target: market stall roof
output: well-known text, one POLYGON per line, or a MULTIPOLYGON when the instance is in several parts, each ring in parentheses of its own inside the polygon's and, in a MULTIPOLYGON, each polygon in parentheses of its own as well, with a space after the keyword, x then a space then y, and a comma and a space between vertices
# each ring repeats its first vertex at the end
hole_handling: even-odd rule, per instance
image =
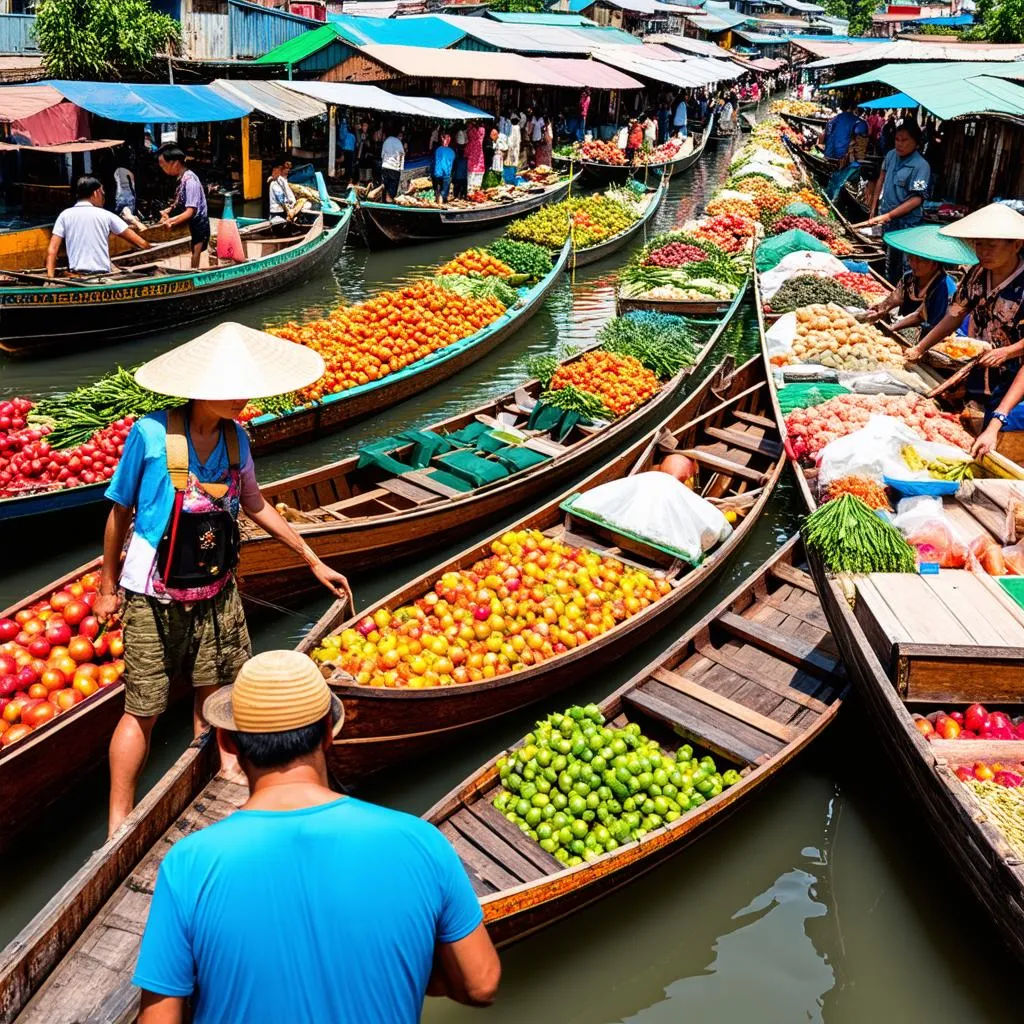
POLYGON ((112 139, 102 139, 98 140, 85 140, 53 145, 43 145, 39 146, 4 142, 0 144, 0 152, 19 151, 27 151, 62 155, 87 152, 118 147, 123 144, 124 140, 112 139))
POLYGON ((880 82, 904 93, 937 117, 944 120, 974 114, 1003 114, 1024 118, 1024 88, 1009 79, 1022 74, 1020 66, 1004 67, 1004 75, 999 75, 999 68, 989 63, 967 62, 940 64, 887 64, 873 71, 832 83, 828 88, 837 89, 870 83, 880 82))
POLYGON ((708 40, 702 40, 687 36, 664 34, 652 34, 644 37, 644 43, 668 46, 676 50, 701 56, 716 57, 728 59, 732 56, 731 52, 708 40))
POLYGON ((256 59, 255 64, 297 64, 333 44, 349 42, 340 26, 330 23, 312 29, 284 42, 256 59))
POLYGON ((785 61, 769 58, 758 58, 747 60, 741 60, 734 58, 744 69, 759 71, 767 73, 773 72, 785 66, 785 61))
POLYGON ((679 15, 687 13, 697 13, 700 7, 695 4, 688 7, 683 5, 663 3, 656 0, 601 0, 605 5, 631 13, 653 15, 668 13, 679 15))
POLYGON ((803 13, 825 14, 825 9, 817 4, 803 2, 803 0, 780 0, 781 6, 787 9, 803 13))
POLYGON ((533 54, 573 54, 588 55, 597 47, 613 45, 640 45, 640 40, 626 32, 606 26, 565 27, 539 24, 531 25, 498 22, 483 18, 467 18, 462 16, 438 15, 443 19, 460 27, 468 37, 500 51, 533 54))
POLYGON ((30 117, 63 101, 64 97, 57 89, 47 85, 33 85, 29 86, 0 86, 0 121, 14 121, 30 117))
POLYGON ((868 101, 859 104, 860 109, 894 110, 915 108, 919 105, 917 101, 904 93, 899 92, 893 94, 868 101))
POLYGON ((272 81, 219 79, 212 82, 210 88, 231 101, 250 104, 252 108, 284 122, 300 121, 324 115, 328 111, 324 103, 272 81))
POLYGON ((125 123, 169 122, 190 123, 212 122, 242 118, 254 108, 251 103, 226 98, 208 86, 150 85, 109 82, 57 81, 45 82, 67 99, 84 109, 113 121, 125 123))
POLYGON ((428 117, 454 121, 462 121, 476 119, 492 119, 492 115, 459 100, 400 96, 373 85, 365 84, 315 81, 289 81, 278 83, 287 89, 324 103, 364 110, 374 110, 398 115, 428 117))
POLYGON ((744 29, 736 29, 734 34, 743 40, 757 46, 763 46, 786 45, 786 40, 781 36, 744 29))
POLYGON ((739 77, 743 72, 736 64, 702 58, 675 61, 657 60, 634 56, 624 48, 614 48, 595 52, 596 59, 633 75, 681 88, 696 88, 739 77))
POLYGON ((515 82, 528 85, 565 87, 572 84, 560 75, 536 61, 516 53, 451 50, 445 51, 442 60, 436 53, 419 47, 369 45, 360 47, 360 52, 371 59, 409 77, 515 82))
POLYGON ((823 68, 869 60, 882 63, 895 62, 1008 62, 1024 59, 1024 45, 1013 44, 933 43, 905 40, 898 40, 879 45, 872 45, 868 50, 861 46, 855 51, 830 57, 807 64, 806 68, 823 68))
POLYGON ((397 18, 371 17, 343 13, 328 15, 327 22, 335 26, 345 40, 358 45, 371 44, 388 44, 416 46, 437 49, 447 48, 464 37, 467 31, 460 23, 466 20, 460 17, 455 23, 436 15, 410 15, 397 18))
POLYGON ((597 90, 624 90, 645 88, 643 83, 615 68, 596 60, 583 60, 571 58, 538 57, 533 60, 576 85, 597 90))
MULTIPOLYGON (((596 22, 579 14, 550 12, 536 13, 521 13, 499 12, 488 9, 486 13, 486 17, 503 23, 529 25, 550 25, 560 27, 573 27, 596 26, 596 22)), ((596 0, 587 0, 587 5, 592 4, 596 0)))

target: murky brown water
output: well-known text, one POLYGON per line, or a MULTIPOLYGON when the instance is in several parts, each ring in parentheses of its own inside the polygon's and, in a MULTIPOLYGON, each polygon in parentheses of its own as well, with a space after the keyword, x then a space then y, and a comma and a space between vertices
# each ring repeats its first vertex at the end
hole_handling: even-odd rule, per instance
MULTIPOLYGON (((505 953, 500 1002, 485 1014, 431 1000, 423 1018, 431 1024, 477 1020, 502 1024, 532 1019, 567 1024, 705 1022, 793 1024, 800 1021, 955 1024, 1020 1021, 1022 1012, 1009 987, 1019 973, 941 855, 858 709, 851 705, 832 730, 760 797, 657 871, 505 953)), ((496 351, 439 388, 316 443, 260 460, 259 475, 265 481, 345 455, 366 440, 448 415, 507 390, 523 378, 526 356, 590 340, 612 312, 614 275, 623 253, 557 285, 541 314, 496 351)), ((105 772, 90 775, 34 830, 3 855, 0 895, 0 942, 8 942, 104 838, 105 772)), ((377 253, 349 247, 329 277, 234 312, 235 319, 254 326, 315 314, 340 300, 356 301, 419 266, 450 257, 454 242, 377 253)), ((0 608, 80 563, 99 550, 103 512, 88 510, 67 517, 18 524, 0 531, 0 608)), ((798 496, 787 480, 753 535, 709 591, 657 637, 557 700, 598 699, 637 671, 775 550, 798 526, 798 496)), ((530 728, 538 708, 511 715, 425 759, 370 780, 359 795, 419 814, 487 758, 530 728)), ((194 328, 33 364, 0 363, 0 394, 63 391, 120 363, 131 366, 199 332, 194 328)), ((663 229, 691 218, 726 172, 731 147, 720 145, 699 166, 676 182, 655 226, 663 229)), ((326 598, 309 602, 292 615, 252 623, 258 649, 292 644, 326 606, 326 598)), ((353 579, 357 602, 364 605, 445 557, 447 551, 426 550, 423 556, 385 572, 353 579)), ((152 784, 186 743, 190 725, 183 710, 160 723, 145 784, 152 784)), ((742 345, 749 355, 757 338, 748 311, 742 345)))

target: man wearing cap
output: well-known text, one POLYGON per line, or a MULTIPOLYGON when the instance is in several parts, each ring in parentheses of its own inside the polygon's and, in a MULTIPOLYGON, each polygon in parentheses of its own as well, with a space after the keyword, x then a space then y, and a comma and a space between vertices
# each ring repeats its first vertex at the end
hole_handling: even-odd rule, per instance
MULTIPOLYGON (((323 372, 323 360, 312 350, 237 324, 226 323, 142 366, 135 375, 140 384, 157 393, 189 399, 187 405, 145 416, 134 424, 105 495, 114 503, 106 523, 100 591, 93 610, 102 623, 121 610, 125 651, 125 708, 110 743, 111 786, 108 827, 111 835, 131 810, 156 719, 167 707, 172 680, 183 679, 194 687, 194 731, 201 733, 203 700, 219 686, 230 683, 251 652, 246 623, 233 574, 239 547, 237 520, 239 512, 303 557, 318 580, 340 597, 348 590, 344 576, 324 564, 260 493, 247 437, 235 421, 249 399, 287 392, 312 384, 323 372)), ((231 755, 221 758, 224 769, 235 767, 231 755)))
POLYGON ((333 793, 328 784, 326 753, 343 723, 343 707, 309 657, 296 651, 269 651, 244 663, 234 684, 208 698, 203 711, 226 747, 236 752, 249 785, 249 801, 236 813, 173 844, 160 867, 133 980, 142 990, 140 1024, 182 1023, 192 1000, 192 1022, 410 1024, 419 1021, 426 994, 447 996, 466 1005, 489 1005, 500 981, 500 962, 484 926, 480 905, 455 851, 435 827, 421 819, 333 793))
POLYGON ((991 348, 980 356, 967 379, 967 397, 982 406, 985 424, 972 449, 975 459, 996 448, 1000 431, 1024 431, 1024 256, 1024 216, 1001 203, 993 203, 957 222, 941 227, 940 234, 951 239, 965 239, 976 253, 978 264, 962 280, 946 316, 906 354, 908 360, 919 360, 929 349, 955 331, 965 318, 970 317, 970 336, 986 341, 991 348))

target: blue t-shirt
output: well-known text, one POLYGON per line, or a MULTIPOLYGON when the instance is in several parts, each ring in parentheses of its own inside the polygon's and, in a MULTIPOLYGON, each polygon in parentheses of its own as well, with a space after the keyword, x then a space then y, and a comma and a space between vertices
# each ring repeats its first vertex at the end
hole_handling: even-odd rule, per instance
MULTIPOLYGON (((920 329, 922 337, 946 316, 950 301, 956 292, 956 281, 946 272, 936 279, 929 288, 924 301, 925 320, 920 329)), ((901 285, 903 298, 899 308, 901 316, 909 315, 920 308, 921 303, 911 298, 913 291, 913 272, 907 271, 902 278, 901 285)))
MULTIPOLYGON (((174 504, 174 492, 167 467, 166 439, 167 429, 167 411, 160 411, 141 418, 133 426, 127 438, 118 465, 105 493, 106 498, 122 506, 135 509, 134 527, 122 568, 121 585, 127 590, 142 594, 154 594, 152 574, 157 548, 167 526, 174 504)), ((189 470, 200 483, 219 483, 225 480, 229 468, 227 447, 223 435, 207 461, 202 464, 189 441, 189 470)), ((251 507, 258 491, 248 437, 243 430, 236 428, 238 432, 241 494, 243 506, 251 507)))
POLYGON ((435 150, 434 157, 434 177, 443 177, 451 175, 452 169, 455 159, 455 151, 450 147, 444 146, 440 146, 435 150))
POLYGON ((853 112, 843 111, 828 122, 825 132, 825 154, 826 158, 839 160, 846 156, 854 135, 867 135, 867 124, 853 112))
POLYGON ((418 818, 346 797, 327 804, 291 812, 243 811, 175 843, 161 864, 133 983, 139 987, 165 996, 195 997, 195 1024, 283 1024, 417 1024, 437 944, 459 941, 482 922, 482 910, 454 849, 434 826, 418 818))
MULTIPOLYGON (((884 180, 879 205, 879 212, 886 213, 896 208, 912 196, 919 195, 923 199, 927 197, 931 175, 930 166, 918 150, 901 159, 894 148, 885 155, 882 165, 884 180)), ((913 211, 886 224, 885 232, 908 228, 919 223, 923 220, 924 205, 922 201, 913 211)))

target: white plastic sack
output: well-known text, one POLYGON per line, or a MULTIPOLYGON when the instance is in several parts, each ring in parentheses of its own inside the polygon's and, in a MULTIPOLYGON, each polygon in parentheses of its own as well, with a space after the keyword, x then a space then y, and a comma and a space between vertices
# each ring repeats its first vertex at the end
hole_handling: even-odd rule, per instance
POLYGON ((702 555, 729 536, 732 528, 721 511, 668 473, 653 471, 611 481, 584 493, 574 503, 574 509, 593 516, 614 527, 671 550, 694 562, 699 561, 702 555))
POLYGON ((767 329, 764 335, 769 358, 786 355, 792 352, 792 345, 796 335, 797 324, 795 311, 781 315, 771 327, 767 329))
POLYGON ((792 188, 796 183, 794 178, 776 166, 768 163, 752 162, 745 165, 736 172, 736 178, 740 180, 753 174, 763 175, 774 181, 781 187, 787 189, 792 188))
POLYGON ((716 190, 713 197, 715 199, 737 199, 751 204, 756 207, 753 197, 750 193, 735 190, 725 189, 720 190, 716 190))
POLYGON ((912 445, 926 463, 939 458, 951 458, 962 461, 967 457, 964 451, 952 445, 924 440, 899 419, 882 415, 875 415, 870 418, 866 426, 826 445, 820 453, 818 482, 820 487, 824 487, 834 480, 851 474, 864 475, 880 481, 884 475, 899 480, 933 480, 926 470, 912 471, 903 458, 901 452, 906 445, 912 445))
POLYGON ((834 256, 829 253, 801 250, 786 255, 772 270, 762 273, 759 278, 759 287, 762 297, 766 300, 770 300, 786 280, 796 275, 812 273, 824 277, 831 277, 846 270, 845 265, 834 256))
POLYGON ((744 170, 750 163, 767 164, 778 166, 788 170, 793 168, 793 161, 788 157, 778 153, 773 152, 763 147, 758 147, 751 152, 748 160, 741 166, 744 170))

